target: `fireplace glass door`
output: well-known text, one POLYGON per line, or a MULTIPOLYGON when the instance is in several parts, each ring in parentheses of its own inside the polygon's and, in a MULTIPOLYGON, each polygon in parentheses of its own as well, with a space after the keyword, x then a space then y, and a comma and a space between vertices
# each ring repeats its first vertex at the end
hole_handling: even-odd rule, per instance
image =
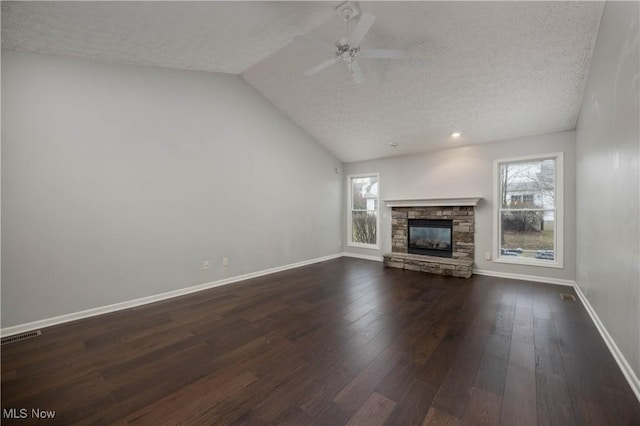
POLYGON ((426 220, 410 219, 408 225, 408 253, 418 254, 441 257, 452 257, 452 220, 426 220))

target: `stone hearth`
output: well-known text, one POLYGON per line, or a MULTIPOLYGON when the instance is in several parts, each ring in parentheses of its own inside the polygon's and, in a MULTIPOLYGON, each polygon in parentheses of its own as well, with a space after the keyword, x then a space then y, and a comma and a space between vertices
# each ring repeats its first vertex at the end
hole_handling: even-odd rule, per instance
POLYGON ((474 199, 473 205, 445 206, 436 206, 428 204, 424 206, 414 205, 403 206, 403 203, 395 202, 388 202, 387 205, 392 207, 392 253, 384 254, 384 262, 385 266, 452 276, 469 278, 472 273, 474 254, 474 224, 475 220, 474 206, 479 199, 474 199), (453 221, 452 242, 452 258, 446 258, 420 255, 408 253, 408 219, 448 219, 453 221))
POLYGON ((442 275, 448 275, 458 277, 469 278, 472 274, 473 260, 464 260, 420 255, 404 253, 388 253, 383 256, 385 266, 397 268, 424 272, 442 275))

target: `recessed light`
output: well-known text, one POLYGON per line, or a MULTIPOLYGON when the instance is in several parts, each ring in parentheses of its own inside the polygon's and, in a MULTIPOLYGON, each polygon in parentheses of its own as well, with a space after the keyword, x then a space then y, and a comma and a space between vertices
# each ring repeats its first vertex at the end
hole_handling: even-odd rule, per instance
POLYGON ((390 142, 387 144, 391 147, 396 147, 398 146, 398 142, 390 142))
POLYGON ((460 132, 455 132, 451 134, 451 137, 454 138, 460 138, 461 134, 460 132))

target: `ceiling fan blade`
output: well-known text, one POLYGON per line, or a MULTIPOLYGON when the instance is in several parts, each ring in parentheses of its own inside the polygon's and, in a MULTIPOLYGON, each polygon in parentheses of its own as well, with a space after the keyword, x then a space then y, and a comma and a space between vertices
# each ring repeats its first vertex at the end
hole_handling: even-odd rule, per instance
POLYGON ((366 80, 362 71, 359 65, 356 61, 347 64, 348 69, 354 81, 358 84, 362 83, 366 80))
POLYGON ((361 51, 361 56, 366 58, 381 59, 394 59, 401 58, 407 56, 407 51, 398 49, 368 49, 361 51))
POLYGON ((353 47, 358 46, 364 38, 368 32, 372 25, 376 19, 375 16, 368 13, 363 13, 360 18, 358 23, 353 32, 349 38, 349 45, 353 47))
POLYGON ((295 39, 306 43, 330 52, 336 52, 337 50, 336 46, 330 43, 305 35, 297 35, 295 39))
POLYGON ((316 66, 309 69, 304 72, 304 75, 309 76, 313 75, 329 67, 337 62, 340 58, 336 57, 323 62, 316 66))

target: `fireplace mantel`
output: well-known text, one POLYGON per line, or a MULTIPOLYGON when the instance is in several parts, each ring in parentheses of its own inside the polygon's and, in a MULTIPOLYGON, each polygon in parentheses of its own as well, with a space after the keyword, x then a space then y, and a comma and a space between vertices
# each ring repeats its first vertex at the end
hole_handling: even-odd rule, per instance
POLYGON ((483 197, 452 197, 448 198, 433 198, 411 199, 387 199, 383 200, 387 207, 421 207, 458 206, 476 206, 483 197))

